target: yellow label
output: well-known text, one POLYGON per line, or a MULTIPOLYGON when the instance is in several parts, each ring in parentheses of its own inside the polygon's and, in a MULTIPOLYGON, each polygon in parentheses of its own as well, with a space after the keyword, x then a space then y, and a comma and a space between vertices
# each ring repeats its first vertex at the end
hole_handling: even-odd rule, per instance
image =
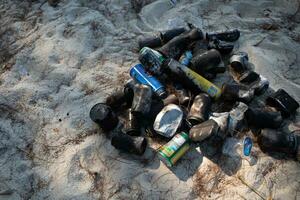
POLYGON ((174 165, 186 152, 189 148, 189 144, 187 143, 183 145, 180 149, 171 159, 171 163, 174 165))
POLYGON ((202 90, 207 93, 212 97, 216 99, 218 99, 219 98, 221 94, 221 90, 215 85, 197 73, 192 70, 188 68, 185 68, 187 76, 202 90))

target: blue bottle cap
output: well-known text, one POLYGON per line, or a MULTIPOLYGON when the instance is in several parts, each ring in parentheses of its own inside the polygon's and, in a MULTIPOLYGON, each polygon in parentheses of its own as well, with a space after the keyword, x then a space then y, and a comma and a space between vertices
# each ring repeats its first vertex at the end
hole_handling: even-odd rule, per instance
POLYGON ((243 144, 244 144, 243 152, 245 156, 249 156, 250 155, 253 143, 251 138, 250 137, 246 137, 244 140, 243 144))

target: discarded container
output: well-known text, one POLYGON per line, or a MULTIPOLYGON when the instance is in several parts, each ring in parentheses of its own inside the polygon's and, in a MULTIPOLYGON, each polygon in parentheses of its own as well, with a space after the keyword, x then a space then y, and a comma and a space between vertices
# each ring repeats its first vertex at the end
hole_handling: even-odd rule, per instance
POLYGON ((221 94, 221 90, 216 86, 214 84, 207 80, 203 77, 195 72, 184 65, 181 64, 177 61, 171 58, 167 64, 167 67, 174 73, 178 75, 181 78, 185 80, 183 81, 188 81, 188 82, 202 91, 205 92, 211 96, 212 98, 217 99, 219 98, 221 94))
POLYGON ((158 151, 158 155, 163 162, 169 167, 171 167, 186 153, 190 146, 189 143, 189 138, 188 134, 187 134, 183 132, 180 133, 175 135, 168 143, 161 147, 158 151))
POLYGON ((247 85, 250 85, 260 80, 260 75, 253 71, 247 71, 244 73, 237 79, 239 83, 247 85))
POLYGON ((187 119, 192 125, 195 125, 203 122, 207 120, 208 118, 210 108, 211 104, 211 100, 209 96, 206 94, 202 93, 202 94, 197 95, 194 100, 190 110, 188 114, 187 119))
POLYGON ((118 124, 119 121, 118 118, 109 106, 103 103, 98 103, 93 106, 90 111, 90 118, 96 123, 105 131, 110 131, 115 128, 118 124))
POLYGON ((239 101, 244 102, 246 103, 251 101, 254 97, 254 90, 248 88, 244 86, 236 84, 228 84, 224 83, 222 87, 222 99, 228 101, 239 101))
POLYGON ((126 103, 130 107, 133 99, 133 90, 127 87, 124 87, 124 88, 114 91, 111 95, 106 98, 106 102, 105 103, 109 106, 113 108, 120 108, 120 106, 126 103))
POLYGON ((186 31, 186 29, 184 28, 173 28, 175 29, 168 30, 164 32, 160 32, 157 34, 152 36, 144 37, 140 37, 138 41, 139 47, 139 49, 142 49, 144 47, 154 48, 159 47, 171 40, 173 38, 177 36, 186 31))
POLYGON ((219 128, 218 124, 213 120, 211 119, 204 122, 194 126, 190 129, 189 135, 191 140, 195 142, 200 142, 211 136, 216 134, 218 132, 219 128))
POLYGON ((243 142, 243 150, 244 156, 250 156, 252 147, 253 145, 252 139, 250 137, 246 137, 243 142))
POLYGON ((141 137, 134 137, 121 132, 112 137, 111 142, 112 146, 113 146, 117 149, 128 153, 132 153, 134 154, 141 155, 145 152, 147 145, 147 141, 145 138, 141 137))
POLYGON ((245 128, 245 112, 247 111, 248 107, 247 105, 241 102, 238 102, 237 106, 232 109, 229 113, 228 125, 227 132, 232 136, 233 136, 237 133, 241 131, 245 128))
POLYGON ((299 161, 300 161, 300 136, 297 135, 292 133, 287 133, 280 131, 269 129, 263 129, 258 137, 258 143, 261 149, 265 152, 280 152, 290 154, 296 156, 299 161))
POLYGON ((137 115, 142 115, 146 116, 149 112, 151 107, 152 95, 152 91, 150 87, 146 85, 137 84, 135 87, 134 93, 133 104, 132 102, 131 112, 137 113, 137 115))
POLYGON ((283 89, 279 89, 273 94, 269 96, 266 100, 266 105, 268 105, 275 108, 282 113, 282 116, 287 117, 295 113, 295 112, 299 107, 299 103, 284 90, 283 89))
POLYGON ((169 138, 173 137, 180 126, 182 122, 183 118, 183 112, 180 107, 174 104, 169 104, 162 109, 157 116, 154 122, 153 129, 159 134, 165 137, 169 138))
POLYGON ((180 58, 179 60, 181 64, 186 65, 184 66, 189 66, 190 63, 193 57, 192 52, 190 51, 186 51, 180 58))
POLYGON ((249 125, 252 126, 256 128, 272 128, 274 129, 279 128, 283 120, 280 112, 267 111, 260 109, 255 109, 249 108, 245 113, 246 118, 249 125))
POLYGON ((201 74, 205 72, 207 72, 218 66, 221 62, 222 61, 220 53, 216 50, 215 49, 211 49, 211 50, 205 52, 201 54, 195 55, 194 56, 191 61, 191 69, 192 69, 196 72, 201 74))
POLYGON ((213 120, 218 124, 219 128, 219 134, 220 132, 219 136, 220 136, 224 139, 226 135, 225 132, 227 131, 229 115, 229 112, 224 112, 220 113, 211 113, 211 116, 208 118, 213 120))
POLYGON ((259 95, 263 93, 267 90, 269 86, 269 82, 266 78, 261 75, 259 75, 259 80, 251 86, 252 90, 253 88, 254 90, 255 95, 259 95))
POLYGON ((146 70, 154 74, 159 75, 163 72, 162 71, 161 67, 164 60, 164 57, 157 51, 147 47, 145 47, 140 50, 139 61, 142 63, 146 70))
POLYGON ((233 29, 225 31, 221 31, 206 33, 206 39, 209 40, 217 39, 230 42, 233 42, 239 39, 240 35, 240 31, 237 29, 233 29))
POLYGON ((146 72, 141 64, 137 64, 130 69, 130 76, 139 82, 139 83, 150 86, 153 91, 157 96, 161 98, 165 98, 167 95, 167 93, 165 87, 154 77, 146 73, 146 72))
POLYGON ((182 27, 180 28, 176 28, 169 30, 166 31, 161 33, 161 37, 163 41, 163 43, 166 43, 175 37, 185 32, 186 30, 186 29, 182 27))
POLYGON ((203 38, 203 34, 201 30, 195 28, 193 29, 175 37, 167 43, 157 50, 160 52, 167 58, 173 58, 177 60, 179 59, 181 55, 185 52, 190 44, 194 41, 199 40, 203 38))
POLYGON ((249 58, 247 53, 245 52, 238 52, 231 56, 230 60, 230 64, 233 70, 237 72, 241 73, 245 72, 248 68, 247 65, 248 67, 248 62, 249 58))
POLYGON ((125 125, 125 133, 132 136, 137 136, 141 135, 141 129, 140 131, 141 127, 140 120, 139 120, 141 116, 140 117, 137 113, 131 112, 131 109, 129 109, 128 115, 128 119, 125 125))
POLYGON ((161 33, 160 33, 157 35, 145 37, 139 37, 138 41, 139 49, 141 49, 145 47, 154 48, 162 46, 163 44, 161 37, 161 33))
POLYGON ((220 40, 215 39, 215 40, 210 41, 208 45, 208 49, 214 49, 218 50, 221 54, 228 54, 234 49, 234 45, 220 40))

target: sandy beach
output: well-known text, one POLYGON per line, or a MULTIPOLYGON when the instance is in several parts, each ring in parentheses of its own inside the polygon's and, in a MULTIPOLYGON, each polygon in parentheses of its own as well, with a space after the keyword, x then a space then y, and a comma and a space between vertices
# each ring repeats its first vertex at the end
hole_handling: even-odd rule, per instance
MULTIPOLYGON (((149 138, 149 146, 143 156, 136 156, 120 152, 111 145, 109 140, 89 117, 89 111, 94 104, 101 102, 119 86, 129 79, 129 68, 139 62, 137 38, 143 35, 151 35, 161 31, 176 27, 187 27, 187 23, 191 23, 205 32, 238 28, 242 33, 235 45, 234 51, 247 51, 253 70, 267 78, 270 83, 270 88, 265 94, 255 99, 250 105, 262 105, 268 95, 280 88, 285 90, 299 102, 300 98, 300 2, 295 0, 258 0, 254 1, 234 0, 178 0, 175 6, 166 0, 131 1, 125 0, 63 0, 55 8, 40 0, 32 1, 0 0, 0 199, 63 199, 67 200, 96 199, 202 199, 293 200, 300 199, 300 163, 280 155, 271 156, 262 152, 254 139, 253 156, 254 162, 231 155, 222 155, 215 153, 223 147, 213 140, 208 140, 200 144, 193 144, 187 154, 172 168, 166 167, 156 155, 156 148, 167 142, 149 138)), ((285 120, 282 129, 292 131, 300 129, 300 116, 299 111, 295 115, 285 120)), ((219 86, 231 79, 227 73, 217 75, 214 83, 219 86)), ((231 142, 228 137, 225 142, 231 142)))

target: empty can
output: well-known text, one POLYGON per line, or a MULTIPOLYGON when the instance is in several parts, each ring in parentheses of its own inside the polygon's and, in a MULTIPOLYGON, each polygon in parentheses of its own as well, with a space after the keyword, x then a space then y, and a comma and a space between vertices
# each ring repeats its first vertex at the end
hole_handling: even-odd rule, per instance
POLYGON ((266 100, 266 104, 272 107, 274 107, 279 111, 281 112, 284 117, 287 117, 294 113, 299 107, 299 103, 284 90, 283 89, 279 89, 273 94, 269 96, 266 100))
POLYGON ((223 31, 218 31, 214 32, 206 33, 206 39, 209 40, 217 39, 225 41, 232 42, 237 41, 240 36, 240 31, 237 29, 233 29, 229 30, 223 31))
POLYGON ((167 67, 174 73, 178 75, 182 80, 183 81, 187 81, 189 84, 189 86, 193 86, 202 91, 207 93, 210 96, 215 99, 217 99, 219 98, 221 94, 221 90, 215 85, 197 73, 196 72, 175 60, 171 58, 167 64, 167 67))
POLYGON ((248 67, 247 68, 248 64, 248 59, 249 61, 248 54, 245 52, 238 52, 234 54, 233 54, 230 59, 230 65, 234 71, 241 73, 245 72, 246 71, 248 67))
POLYGON ((195 125, 203 122, 207 120, 208 118, 210 108, 211 104, 211 100, 209 96, 206 94, 202 93, 202 94, 197 95, 194 100, 190 110, 188 114, 187 119, 192 125, 195 125))
POLYGON ((202 74, 205 72, 208 72, 214 68, 216 68, 221 62, 222 61, 220 53, 216 50, 214 48, 203 53, 195 55, 194 56, 191 61, 191 69, 192 69, 196 72, 202 74))
POLYGON ((142 155, 145 151, 147 146, 147 142, 146 138, 142 137, 136 137, 128 135, 122 132, 118 132, 120 133, 114 135, 111 140, 111 144, 117 149, 128 153, 134 153, 132 154, 142 155))
POLYGON ((191 140, 195 142, 200 142, 211 136, 216 134, 218 132, 219 128, 218 124, 213 120, 211 119, 208 120, 200 124, 193 126, 190 130, 189 135, 191 140))
POLYGON ((148 114, 150 110, 151 106, 152 96, 152 91, 150 87, 146 85, 138 84, 136 84, 134 92, 134 96, 132 105, 131 110, 131 112, 146 116, 148 114))
POLYGON ((137 64, 130 69, 130 76, 139 82, 139 83, 150 86, 153 91, 157 96, 161 98, 165 98, 167 96, 167 92, 165 88, 161 83, 159 83, 161 82, 151 75, 147 73, 141 64, 137 64))
POLYGON ((162 71, 161 67, 164 60, 164 58, 161 53, 148 47, 145 47, 140 50, 139 60, 145 68, 145 69, 153 74, 159 75, 163 72, 162 71))
POLYGON ((169 167, 171 167, 186 153, 190 146, 189 141, 189 136, 185 132, 181 132, 181 133, 175 135, 168 143, 161 147, 158 151, 158 155, 163 162, 169 167))
POLYGON ((90 118, 96 123, 105 131, 110 131, 115 128, 118 124, 119 121, 118 118, 109 106, 103 103, 98 103, 93 106, 90 111, 90 118))

